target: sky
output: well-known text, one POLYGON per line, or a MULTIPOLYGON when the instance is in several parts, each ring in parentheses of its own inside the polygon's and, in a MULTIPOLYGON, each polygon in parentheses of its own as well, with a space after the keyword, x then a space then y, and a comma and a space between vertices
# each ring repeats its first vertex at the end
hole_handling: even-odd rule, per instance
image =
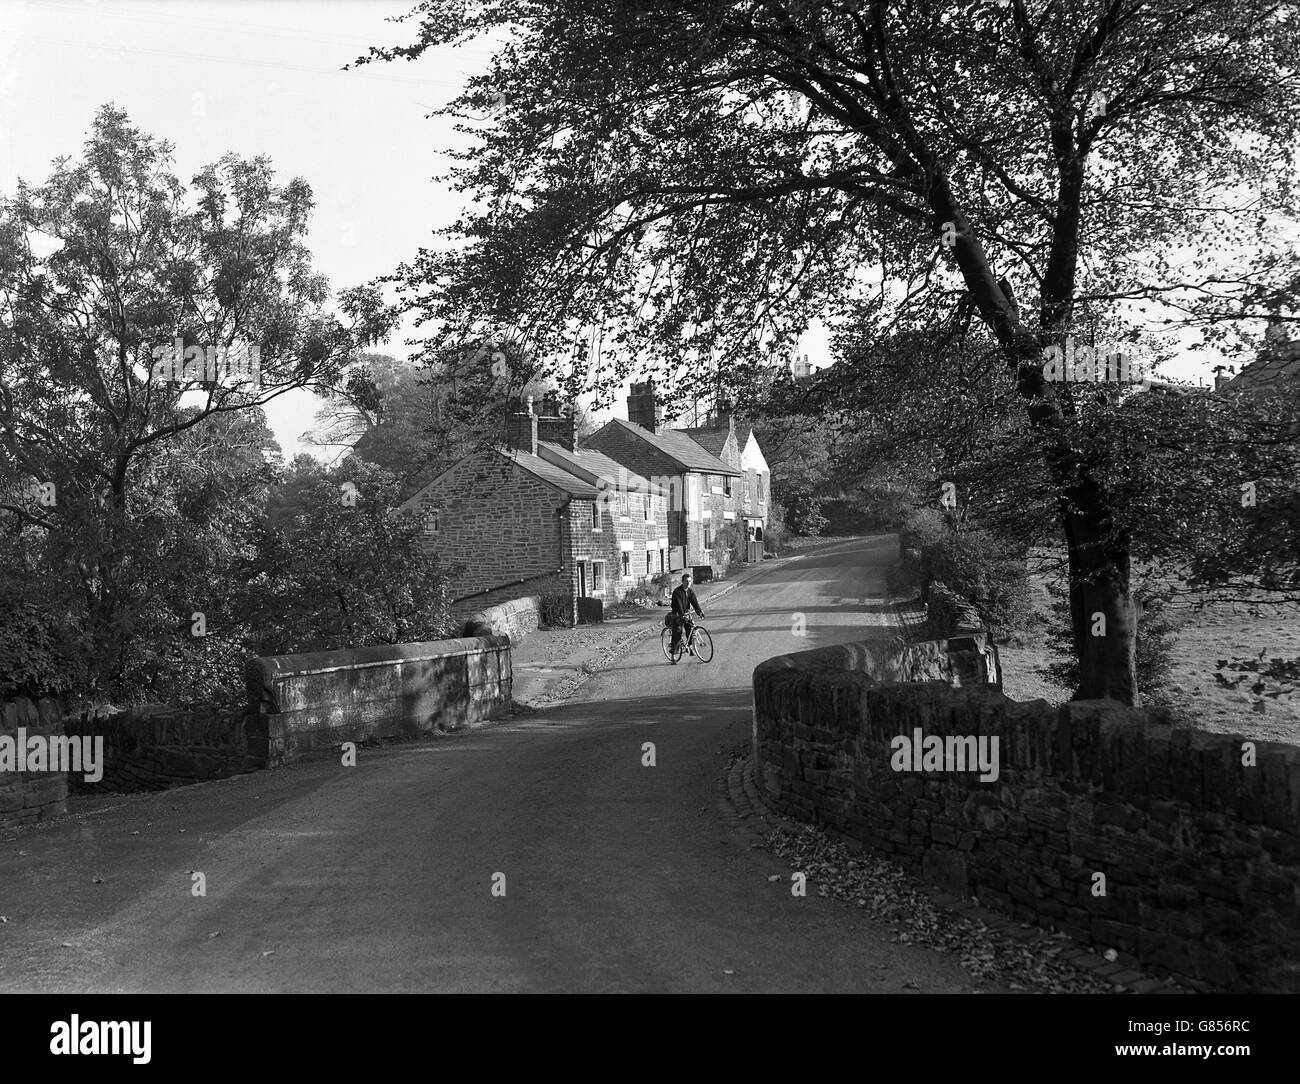
MULTIPOLYGON (((281 181, 300 176, 312 186, 317 204, 308 240, 317 267, 337 291, 388 273, 457 216, 461 200, 431 180, 445 165, 438 151, 465 145, 450 121, 427 115, 456 95, 469 75, 487 66, 488 44, 430 52, 418 61, 377 64, 346 73, 339 68, 374 45, 409 43, 415 37, 415 23, 388 22, 413 8, 413 0, 190 0, 164 3, 129 0, 0 0, 0 193, 13 193, 18 178, 43 182, 58 155, 78 156, 96 110, 110 101, 126 111, 137 128, 175 144, 176 174, 185 181, 226 152, 269 155, 281 181)), ((268 420, 286 454, 292 456, 319 403, 307 392, 283 395, 267 406, 268 420)), ((799 344, 815 367, 829 362, 826 331, 818 326, 799 344)), ((1184 379, 1207 375, 1215 359, 1186 359, 1168 372, 1184 379)), ((405 359, 414 330, 409 324, 381 351, 405 359)))
MULTIPOLYGON (((460 204, 430 180, 441 167, 435 150, 462 141, 449 122, 425 116, 456 95, 466 76, 487 61, 486 49, 445 50, 435 59, 374 65, 351 73, 338 70, 373 44, 404 44, 414 36, 411 26, 385 22, 413 8, 409 2, 334 0, 232 0, 149 3, 120 0, 0 0, 0 192, 13 193, 18 176, 32 182, 45 179, 55 156, 78 155, 94 114, 103 103, 114 102, 144 131, 175 144, 176 175, 185 180, 226 152, 269 155, 281 181, 300 176, 312 186, 317 204, 307 242, 319 270, 337 291, 390 272, 455 216, 460 204)), ((278 397, 266 410, 281 447, 291 456, 299 434, 309 427, 318 402, 306 392, 278 397)), ((401 358, 411 353, 400 339, 382 350, 401 358)))

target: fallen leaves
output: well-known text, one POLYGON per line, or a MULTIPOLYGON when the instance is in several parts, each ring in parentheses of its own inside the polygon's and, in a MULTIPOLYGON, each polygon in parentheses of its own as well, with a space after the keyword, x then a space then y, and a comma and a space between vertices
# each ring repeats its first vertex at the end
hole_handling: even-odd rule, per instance
POLYGON ((1051 992, 1112 993, 1115 987, 1059 958, 1062 944, 1045 931, 1023 941, 991 928, 978 919, 955 915, 937 906, 921 884, 902 869, 872 855, 853 851, 807 824, 793 827, 779 827, 766 838, 766 847, 816 883, 821 896, 841 900, 895 929, 894 937, 880 940, 900 946, 924 946, 956 955, 982 989, 992 982, 1010 990, 1051 992))

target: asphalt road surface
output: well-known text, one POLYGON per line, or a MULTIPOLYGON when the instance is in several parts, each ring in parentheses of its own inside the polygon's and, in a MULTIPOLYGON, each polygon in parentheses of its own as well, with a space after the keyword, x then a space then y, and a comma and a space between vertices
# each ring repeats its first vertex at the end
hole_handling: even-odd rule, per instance
POLYGON ((78 991, 277 991, 910 992, 971 990, 973 983, 953 956, 890 941, 890 933, 837 900, 792 896, 787 866, 734 834, 721 815, 714 787, 728 753, 750 739, 752 668, 772 655, 891 632, 882 578, 897 549, 891 537, 838 544, 764 571, 705 610, 716 659, 667 664, 655 634, 557 708, 451 736, 363 751, 355 768, 328 761, 167 792, 112 800, 90 812, 2 838, 0 853, 0 989, 78 991), (642 766, 645 741, 655 743, 655 767, 642 766), (195 873, 203 874, 206 895, 194 895, 195 873), (506 894, 492 895, 498 873, 506 894))

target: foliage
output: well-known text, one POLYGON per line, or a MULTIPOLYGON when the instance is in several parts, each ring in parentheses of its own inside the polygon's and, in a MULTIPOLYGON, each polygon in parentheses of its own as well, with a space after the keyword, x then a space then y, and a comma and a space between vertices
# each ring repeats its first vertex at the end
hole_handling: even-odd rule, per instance
POLYGON ((260 654, 280 654, 441 639, 451 631, 449 582, 436 556, 422 550, 423 522, 418 512, 397 508, 398 482, 392 474, 360 461, 349 461, 333 472, 302 456, 285 483, 295 483, 297 506, 288 518, 262 527, 255 556, 249 561, 245 614, 260 654))
POLYGON ((976 607, 984 625, 996 633, 1005 635, 1024 629, 1033 610, 1024 556, 989 532, 981 530, 944 531, 924 545, 923 568, 929 582, 939 581, 976 607))
POLYGON ((786 547, 789 531, 785 518, 784 511, 779 501, 774 498, 768 500, 766 522, 764 530, 764 553, 769 552, 780 555, 786 547))
POLYGON ((19 601, 11 598, 0 598, 0 700, 26 697, 34 700, 46 696, 58 696, 67 693, 74 685, 73 664, 61 647, 56 630, 52 628, 47 615, 31 602, 19 601))
POLYGON ((826 517, 821 514, 821 500, 814 494, 805 490, 786 493, 781 499, 785 521, 791 533, 799 536, 810 537, 817 537, 827 522, 826 517))
POLYGON ((746 524, 743 518, 737 518, 726 522, 715 539, 712 556, 714 564, 726 567, 730 565, 747 563, 748 553, 748 533, 746 524))
POLYGON ((59 158, 44 185, 19 184, 16 196, 0 200, 0 525, 10 538, 21 539, 22 563, 0 572, 10 582, 39 571, 51 588, 41 607, 76 647, 69 669, 84 696, 124 700, 203 691, 245 633, 235 608, 233 567, 250 556, 252 526, 262 510, 274 446, 259 407, 290 388, 331 386, 358 345, 382 335, 391 324, 375 288, 343 291, 332 314, 326 281, 312 270, 304 240, 314 199, 301 179, 278 185, 268 160, 227 155, 196 174, 190 195, 172 172, 171 147, 133 128, 124 112, 106 105, 97 113, 81 161, 59 158), (184 349, 214 360, 216 351, 244 350, 242 370, 166 373, 161 368, 177 338, 184 349), (26 488, 31 479, 51 485, 49 502, 33 500, 26 488), (212 628, 211 639, 193 634, 195 613, 212 628))
MULTIPOLYGON (((446 114, 480 111, 506 86, 512 91, 476 145, 458 153, 448 185, 473 197, 438 252, 423 251, 394 276, 404 303, 454 343, 507 322, 540 364, 569 367, 565 379, 610 397, 633 370, 680 375, 673 386, 687 399, 728 384, 742 410, 763 369, 828 310, 872 353, 902 336, 979 320, 981 342, 1034 433, 1021 460, 1002 460, 1008 477, 1042 470, 1070 566, 1074 613, 1105 611, 1115 635, 1091 639, 1075 620, 1074 647, 1087 694, 1134 698, 1129 538, 1113 519, 1112 494, 1092 470, 1096 447, 1075 442, 1066 423, 1073 394, 1044 378, 1042 350, 1147 304, 1163 304, 1217 342, 1227 322, 1294 305, 1298 273, 1285 238, 1294 221, 1300 42, 1293 13, 1266 0, 1124 0, 1070 5, 941 0, 932 3, 726 2, 652 6, 561 0, 545 5, 428 0, 418 5, 418 39, 360 59, 415 59, 431 48, 502 31, 508 40, 446 114)), ((826 382, 822 411, 862 413, 863 401, 845 403, 843 381, 826 382)), ((904 353, 909 382, 935 378, 926 353, 904 353)))
POLYGON ((541 595, 540 604, 539 621, 542 626, 550 628, 564 628, 572 626, 571 599, 568 595, 541 595))

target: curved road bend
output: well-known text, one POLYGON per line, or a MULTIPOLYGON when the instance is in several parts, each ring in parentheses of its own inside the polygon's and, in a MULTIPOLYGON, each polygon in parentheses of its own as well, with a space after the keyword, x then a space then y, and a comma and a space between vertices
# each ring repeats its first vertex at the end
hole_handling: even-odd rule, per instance
POLYGON ((836 544, 762 572, 705 610, 717 657, 707 666, 691 658, 669 667, 654 635, 555 709, 450 737, 362 752, 357 768, 321 763, 119 801, 111 807, 0 843, 0 989, 94 991, 768 991, 959 992, 974 985, 953 956, 890 942, 891 933, 836 900, 792 897, 787 866, 732 834, 721 817, 714 788, 727 752, 750 739, 752 669, 767 656, 892 632, 882 580, 897 548, 888 536, 836 544), (642 767, 642 742, 655 742, 657 766, 642 767), (193 870, 206 876, 206 897, 192 896, 193 870), (493 874, 505 874, 505 897, 491 895, 493 874))

